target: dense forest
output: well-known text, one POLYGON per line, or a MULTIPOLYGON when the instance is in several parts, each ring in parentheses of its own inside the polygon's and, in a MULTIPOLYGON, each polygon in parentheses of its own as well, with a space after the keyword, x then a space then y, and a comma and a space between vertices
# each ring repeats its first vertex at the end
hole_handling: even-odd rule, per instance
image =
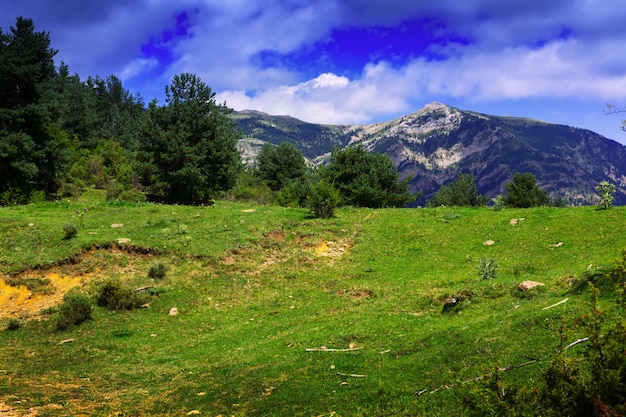
POLYGON ((204 204, 216 193, 232 187, 241 165, 236 145, 239 136, 229 116, 230 109, 215 102, 215 93, 194 74, 177 74, 165 89, 166 103, 160 106, 155 100, 146 105, 141 97, 128 91, 116 75, 82 79, 62 62, 56 68, 54 60, 57 51, 52 48, 49 34, 37 31, 32 20, 20 17, 9 31, 0 30, 0 179, 0 205, 19 204, 46 199, 78 195, 87 187, 106 189, 108 199, 142 200, 148 196, 160 201, 193 204, 204 204))

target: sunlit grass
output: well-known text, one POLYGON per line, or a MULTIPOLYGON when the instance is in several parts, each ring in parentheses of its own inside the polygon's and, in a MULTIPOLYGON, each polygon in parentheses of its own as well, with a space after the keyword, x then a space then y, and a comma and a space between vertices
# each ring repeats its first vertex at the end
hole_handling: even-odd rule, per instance
POLYGON ((213 207, 166 206, 149 204, 109 205, 91 199, 0 209, 0 266, 4 275, 70 261, 78 262, 66 271, 99 271, 99 278, 84 284, 83 291, 92 295, 99 281, 114 276, 132 287, 154 286, 159 290, 146 309, 116 312, 96 307, 93 320, 62 333, 54 331, 53 320, 29 320, 17 331, 0 331, 0 400, 21 411, 35 407, 49 415, 183 415, 196 410, 204 415, 343 415, 459 415, 462 388, 435 390, 470 379, 497 367, 522 362, 529 356, 542 359, 535 365, 510 372, 508 378, 532 385, 558 345, 558 328, 586 307, 587 296, 570 294, 567 283, 591 266, 606 265, 624 245, 624 210, 619 207, 602 212, 589 208, 506 210, 440 208, 436 209, 340 209, 332 220, 311 219, 306 210, 219 202, 213 207), (497 278, 483 281, 476 270, 483 256, 496 257, 499 265, 497 278), (71 240, 62 240, 63 224, 87 207, 78 235, 71 240), (471 296, 456 312, 442 314, 443 299, 463 293, 471 296), (546 283, 544 288, 523 297, 516 288, 523 279, 546 283), (168 266, 166 279, 149 279, 148 270, 156 261, 168 266), (80 255, 90 248, 104 248, 88 258, 80 255), (541 309, 566 298, 570 301, 552 309, 541 309), (178 308, 178 316, 167 316, 172 307, 178 308))

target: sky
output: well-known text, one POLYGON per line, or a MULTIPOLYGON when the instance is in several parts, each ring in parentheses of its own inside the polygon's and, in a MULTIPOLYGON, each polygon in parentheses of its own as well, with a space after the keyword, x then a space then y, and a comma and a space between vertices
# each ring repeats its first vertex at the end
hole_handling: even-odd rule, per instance
POLYGON ((163 105, 166 88, 174 75, 186 72, 197 74, 216 94, 217 101, 237 110, 251 109, 277 115, 290 115, 304 121, 331 124, 364 124, 385 121, 417 111, 432 100, 459 108, 495 115, 527 117, 592 130, 626 145, 626 133, 620 127, 626 113, 606 114, 607 103, 626 110, 626 2, 619 0, 163 0, 0 0, 0 28, 7 32, 19 16, 33 19, 37 31, 49 32, 58 63, 65 62, 80 77, 117 75, 129 91, 140 94, 146 103, 156 98, 163 105))

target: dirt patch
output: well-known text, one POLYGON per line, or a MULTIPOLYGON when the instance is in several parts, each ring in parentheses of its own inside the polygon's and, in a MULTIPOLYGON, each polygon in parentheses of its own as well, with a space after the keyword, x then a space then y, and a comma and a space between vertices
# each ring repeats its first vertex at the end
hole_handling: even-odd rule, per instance
POLYGON ((63 275, 57 271, 47 271, 44 276, 49 280, 50 290, 45 293, 33 293, 25 285, 12 286, 7 284, 5 278, 0 278, 0 319, 23 317, 30 317, 36 315, 42 310, 52 307, 60 303, 64 294, 72 288, 82 285, 93 278, 93 274, 89 274, 76 276, 69 276, 63 275))
POLYGON ((314 250, 316 254, 320 256, 337 257, 342 256, 346 251, 348 247, 347 243, 343 242, 337 242, 325 241, 315 245, 314 250))
POLYGON ((284 242, 285 240, 285 236, 284 232, 280 231, 273 231, 265 234, 265 237, 277 242, 284 242))
POLYGON ((365 289, 358 289, 350 288, 352 289, 347 289, 337 290, 337 294, 341 296, 347 296, 351 298, 349 299, 356 300, 362 300, 369 299, 374 297, 374 293, 372 291, 365 289))
POLYGON ((61 303, 64 295, 72 288, 85 286, 91 282, 119 272, 123 270, 125 274, 133 274, 138 272, 133 266, 135 261, 148 256, 134 253, 128 253, 116 248, 92 250, 81 255, 70 264, 54 266, 48 269, 38 269, 28 270, 12 276, 0 276, 0 320, 15 318, 36 318, 42 311, 55 306, 61 303), (33 282, 38 283, 37 288, 27 285, 33 282))

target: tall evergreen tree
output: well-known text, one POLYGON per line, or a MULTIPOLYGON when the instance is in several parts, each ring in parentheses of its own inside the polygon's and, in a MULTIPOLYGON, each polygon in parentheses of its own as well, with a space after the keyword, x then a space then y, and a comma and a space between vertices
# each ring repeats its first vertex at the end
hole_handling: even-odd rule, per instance
POLYGON ((475 177, 471 174, 460 173, 454 181, 441 187, 427 203, 427 207, 451 206, 474 207, 486 205, 487 197, 478 194, 475 177))
POLYGON ((15 27, 10 28, 10 32, 4 32, 0 28, 0 179, 0 192, 4 203, 23 202, 31 191, 43 189, 49 192, 53 191, 56 175, 56 156, 53 143, 48 132, 51 109, 48 93, 52 88, 55 77, 55 70, 53 58, 57 52, 51 48, 49 33, 36 32, 32 19, 18 17, 15 27))
POLYGON ((507 192, 504 198, 504 202, 505 206, 509 207, 526 208, 540 206, 546 206, 550 204, 550 200, 546 191, 538 187, 536 177, 531 173, 515 173, 512 182, 507 183, 505 186, 507 192))
POLYGON ((295 146, 288 142, 283 142, 277 147, 270 143, 263 146, 257 158, 257 166, 260 177, 264 180, 273 191, 277 191, 281 189, 291 181, 302 179, 306 172, 306 166, 304 158, 302 154, 295 146))
POLYGON ((333 148, 330 163, 319 170, 320 177, 326 180, 339 190, 344 204, 362 207, 380 208, 387 207, 401 207, 417 199, 420 196, 411 194, 409 188, 409 179, 399 181, 398 173, 391 159, 385 154, 370 153, 362 146, 351 146, 345 149, 333 148))
POLYGON ((150 104, 143 137, 142 172, 143 181, 157 197, 171 203, 198 204, 207 202, 215 193, 232 187, 242 166, 239 152, 236 147, 239 136, 234 123, 227 115, 232 111, 224 104, 218 105, 215 100, 215 94, 200 78, 193 74, 184 73, 174 76, 172 83, 166 87, 166 105, 158 106, 154 101, 150 104))

